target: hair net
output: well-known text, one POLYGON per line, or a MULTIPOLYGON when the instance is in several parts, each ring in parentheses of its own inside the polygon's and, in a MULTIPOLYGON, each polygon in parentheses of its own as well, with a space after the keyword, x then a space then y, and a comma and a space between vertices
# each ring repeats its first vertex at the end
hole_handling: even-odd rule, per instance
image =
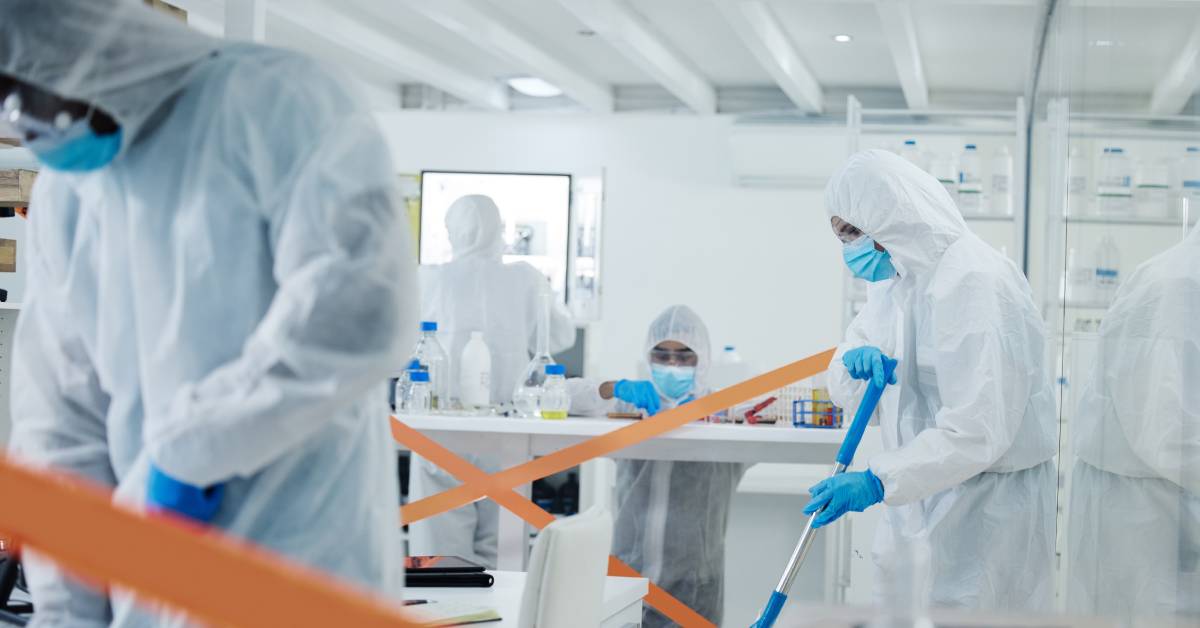
POLYGON ((926 271, 933 268, 949 246, 969 230, 945 188, 934 178, 903 158, 885 150, 874 149, 857 153, 832 177, 826 188, 825 201, 829 215, 839 217, 856 227, 886 248, 902 272, 926 271))
POLYGON ((655 346, 665 341, 674 341, 682 343, 696 353, 698 357, 695 391, 706 391, 707 377, 711 362, 711 350, 708 330, 701 318, 691 308, 681 305, 675 305, 668 308, 653 321, 648 329, 644 351, 647 372, 649 372, 649 353, 655 346))
POLYGON ((110 114, 124 129, 124 146, 128 146, 153 113, 187 83, 189 69, 198 61, 225 45, 133 0, 0 0, 0 73, 65 98, 90 103, 110 114))
POLYGON ((504 251, 503 230, 503 222, 495 202, 487 195, 468 195, 459 198, 451 204, 446 214, 445 221, 455 260, 477 257, 489 259, 500 259, 504 251))

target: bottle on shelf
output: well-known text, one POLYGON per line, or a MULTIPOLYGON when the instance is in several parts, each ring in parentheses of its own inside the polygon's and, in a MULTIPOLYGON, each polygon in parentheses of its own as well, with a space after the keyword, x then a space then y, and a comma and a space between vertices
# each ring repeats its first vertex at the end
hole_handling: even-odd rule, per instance
POLYGON ((567 418, 570 405, 570 397, 565 378, 565 365, 551 364, 545 367, 545 380, 542 385, 539 397, 539 409, 542 418, 559 420, 567 418))
POLYGON ((1095 274, 1095 268, 1084 263, 1075 248, 1069 248, 1067 255, 1067 262, 1065 275, 1060 293, 1064 301, 1068 303, 1080 303, 1092 301, 1094 297, 1093 283, 1095 274))
POLYGON ((915 139, 905 139, 899 153, 901 156, 923 170, 926 170, 926 161, 922 153, 918 147, 915 139))
MULTIPOLYGON (((1182 200, 1186 200, 1189 214, 1194 215, 1200 210, 1200 146, 1189 146, 1180 165, 1180 192, 1182 200)), ((1182 219, 1182 202, 1172 207, 1168 218, 1182 219)))
POLYGON ((561 513, 565 515, 573 515, 579 512, 580 485, 577 473, 569 472, 567 480, 558 488, 558 505, 561 513))
POLYGON ((954 155, 945 153, 939 153, 933 159, 930 169, 930 174, 934 176, 945 188, 949 194, 951 199, 957 199, 958 177, 958 165, 954 155))
POLYGON ((402 409, 403 401, 406 397, 408 389, 411 385, 411 371, 416 370, 423 370, 418 360, 412 359, 408 363, 400 375, 393 381, 394 385, 392 400, 392 405, 394 410, 398 410, 402 409))
POLYGON ((1097 180, 1097 208, 1103 214, 1111 216, 1130 216, 1133 212, 1132 187, 1132 174, 1130 162, 1123 149, 1119 147, 1104 147, 1100 165, 1100 174, 1097 180))
POLYGON ((1085 156, 1077 145, 1070 148, 1068 163, 1067 206, 1064 210, 1067 216, 1082 216, 1090 213, 1088 190, 1089 186, 1089 165, 1085 156))
POLYGON ((513 395, 513 403, 518 417, 533 418, 539 416, 538 401, 541 387, 545 380, 545 367, 555 363, 549 351, 550 323, 550 314, 553 295, 547 284, 539 294, 539 301, 537 329, 537 351, 518 380, 513 395))
POLYGON ((413 359, 417 360, 428 374, 428 380, 431 394, 430 405, 432 410, 449 409, 449 363, 448 354, 437 338, 438 323, 432 321, 422 321, 421 326, 421 334, 413 353, 413 359))
POLYGON ((1012 216, 1014 212, 1012 183, 1014 174, 1013 158, 1007 146, 1001 145, 991 157, 991 177, 988 197, 989 213, 1000 216, 1012 216))
POLYGON ((408 414, 428 413, 432 408, 432 391, 429 372, 422 370, 416 370, 410 372, 411 382, 402 405, 403 411, 408 414))
POLYGON ((1159 219, 1169 216, 1171 197, 1169 187, 1169 170, 1165 162, 1157 160, 1148 160, 1139 162, 1136 174, 1134 192, 1135 212, 1138 217, 1159 219))
POLYGON ((1095 299, 1104 304, 1109 304, 1115 295, 1121 279, 1120 274, 1120 254, 1115 239, 1109 235, 1105 235, 1098 244, 1095 253, 1095 276, 1094 283, 1095 299))
POLYGON ((957 200, 960 211, 965 215, 976 215, 982 213, 982 194, 983 190, 982 181, 981 162, 976 144, 966 144, 963 152, 958 161, 957 190, 957 200))
POLYGON ((472 331, 470 339, 464 347, 459 362, 459 398, 465 409, 483 409, 491 406, 491 354, 481 331, 472 331))

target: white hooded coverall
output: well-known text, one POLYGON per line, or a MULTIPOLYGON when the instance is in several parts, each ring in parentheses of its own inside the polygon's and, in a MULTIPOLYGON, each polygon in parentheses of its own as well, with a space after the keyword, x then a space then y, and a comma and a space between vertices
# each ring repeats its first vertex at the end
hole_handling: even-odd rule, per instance
MULTIPOLYGON (((422 320, 438 322, 438 335, 448 352, 451 398, 458 398, 460 358, 472 331, 482 331, 491 356, 491 397, 494 404, 511 401, 516 384, 537 347, 537 323, 540 293, 550 290, 549 281, 539 270, 524 262, 507 264, 502 261, 504 246, 502 217, 491 197, 470 194, 456 200, 448 210, 445 221, 452 248, 452 261, 445 264, 419 267, 422 320)), ((497 567, 498 510, 495 502, 487 499, 409 525, 409 550, 414 555, 456 555, 486 566, 497 567)), ((409 502, 455 488, 461 482, 429 461, 414 455, 410 464, 409 502)), ((550 351, 555 354, 571 347, 575 340, 575 327, 561 302, 553 299, 550 320, 550 351)), ((468 456, 468 460, 488 473, 498 470, 490 457, 468 456)))
MULTIPOLYGON (((214 40, 135 2, 120 0, 3 0, 0 5, 0 72, 58 95, 95 104, 124 128, 124 144, 114 162, 100 170, 76 175, 44 170, 35 185, 28 230, 28 290, 15 337, 12 450, 31 464, 72 472, 113 489, 115 500, 135 506, 144 502, 150 462, 181 482, 201 487, 223 482, 227 489, 212 526, 342 580, 386 594, 397 590, 402 567, 398 520, 399 493, 383 383, 408 348, 417 322, 415 271, 386 148, 371 117, 351 96, 352 90, 316 63, 296 53, 214 40)), ((25 561, 39 626, 179 626, 185 617, 114 589, 111 597, 79 585, 31 550, 25 561)))
POLYGON ((1127 621, 1181 614, 1200 621, 1200 403, 1200 230, 1193 230, 1186 240, 1142 265, 1121 288, 1102 323, 1094 369, 1076 413, 1069 418, 1075 457, 1070 489, 1067 541, 1067 606, 1072 613, 1111 616, 1127 621))
POLYGON ((856 154, 833 176, 826 190, 827 212, 852 224, 887 249, 898 272, 897 278, 871 284, 867 304, 851 323, 830 367, 830 397, 851 414, 862 396, 866 383, 850 378, 841 360, 845 351, 871 345, 898 359, 897 386, 887 388, 879 408, 884 451, 869 460, 869 467, 883 484, 886 508, 873 552, 881 582, 896 584, 917 579, 920 588, 936 606, 1014 610, 1048 610, 1052 601, 1055 536, 1055 403, 1046 363, 1044 326, 1020 269, 969 230, 947 192, 933 177, 891 152, 871 150, 856 154), (901 556, 914 547, 928 547, 928 572, 908 568, 901 556))
MULTIPOLYGON (((737 486, 745 470, 744 464, 690 461, 617 460, 617 508, 613 546, 614 555, 716 625, 722 624, 724 605, 725 537, 731 504, 737 486)), ((646 376, 650 373, 650 350, 666 340, 683 343, 699 357, 692 396, 699 397, 709 393, 708 378, 712 356, 707 326, 691 308, 676 305, 668 308, 650 324, 638 369, 646 376)), ((607 411, 636 412, 637 408, 623 402, 601 399, 598 381, 571 379, 572 411, 585 415, 601 415, 607 411)), ((643 627, 652 628, 674 625, 668 618, 647 605, 643 613, 643 627)), ((664 410, 674 407, 674 401, 662 398, 664 410)))

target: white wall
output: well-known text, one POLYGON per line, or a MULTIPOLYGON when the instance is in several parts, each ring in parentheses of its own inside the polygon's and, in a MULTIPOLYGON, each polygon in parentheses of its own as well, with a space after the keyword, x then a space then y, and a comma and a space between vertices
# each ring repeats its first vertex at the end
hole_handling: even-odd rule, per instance
POLYGON ((835 345, 841 334, 841 256, 825 215, 821 190, 737 188, 733 183, 728 142, 732 122, 729 118, 657 115, 583 116, 576 115, 404 112, 380 114, 380 122, 390 145, 396 167, 403 173, 435 168, 492 171, 544 171, 606 177, 602 240, 603 316, 589 329, 589 375, 599 377, 627 376, 639 354, 648 323, 664 307, 678 302, 693 306, 708 323, 715 347, 735 343, 745 358, 764 371, 835 345))

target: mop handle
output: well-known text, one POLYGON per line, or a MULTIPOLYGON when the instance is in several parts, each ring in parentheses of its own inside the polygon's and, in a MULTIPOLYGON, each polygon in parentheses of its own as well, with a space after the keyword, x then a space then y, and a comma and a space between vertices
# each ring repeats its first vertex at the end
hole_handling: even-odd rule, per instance
POLYGON ((883 387, 875 385, 874 380, 868 380, 868 385, 850 426, 836 457, 836 462, 845 467, 850 467, 864 432, 888 382, 891 378, 898 364, 896 360, 884 356, 883 360, 884 374, 884 383, 883 387))
MULTIPOLYGON (((873 380, 868 380, 867 388, 837 455, 836 463, 830 477, 843 473, 851 464, 866 427, 877 406, 887 382, 892 376, 898 363, 896 360, 884 357, 884 386, 877 386, 873 380)), ((815 537, 818 529, 813 526, 818 513, 809 516, 804 530, 790 558, 787 566, 777 586, 771 595, 759 618, 750 628, 771 628, 774 624, 787 600, 787 595, 815 537)))

